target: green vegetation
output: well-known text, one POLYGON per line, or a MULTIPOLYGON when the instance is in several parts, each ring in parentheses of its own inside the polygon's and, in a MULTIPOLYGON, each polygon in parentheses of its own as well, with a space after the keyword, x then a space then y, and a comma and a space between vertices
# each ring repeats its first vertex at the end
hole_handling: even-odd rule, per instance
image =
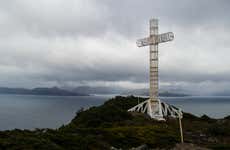
MULTIPOLYGON (((0 134, 0 149, 12 150, 16 149, 33 150, 33 149, 56 150, 97 149, 99 150, 104 149, 109 149, 112 147, 127 149, 145 144, 152 148, 164 148, 168 149, 175 146, 175 144, 180 142, 180 138, 177 120, 169 118, 167 122, 157 122, 142 114, 136 113, 128 113, 127 109, 137 104, 137 98, 132 96, 128 97, 117 97, 110 100, 98 107, 92 107, 87 110, 79 110, 77 113, 75 118, 70 123, 55 130, 49 129, 37 129, 33 131, 23 130, 1 131, 0 134)), ((210 118, 207 116, 198 117, 184 112, 183 122, 185 143, 193 143, 200 146, 215 149, 230 149, 230 117, 218 120, 210 118)), ((144 101, 145 99, 140 98, 139 101, 144 101)))

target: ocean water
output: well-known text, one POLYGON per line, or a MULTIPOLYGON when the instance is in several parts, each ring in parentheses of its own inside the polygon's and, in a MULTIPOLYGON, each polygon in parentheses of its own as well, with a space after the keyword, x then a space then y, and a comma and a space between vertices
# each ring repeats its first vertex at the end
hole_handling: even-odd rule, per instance
POLYGON ((46 96, 24 95, 0 95, 0 130, 5 130, 18 128, 19 129, 24 129, 47 128, 57 128, 64 124, 69 123, 74 117, 77 111, 82 108, 87 108, 91 106, 96 106, 102 104, 112 96, 46 96))
MULTIPOLYGON (((64 124, 69 123, 73 118, 78 110, 83 107, 86 108, 91 106, 95 106, 103 104, 107 100, 114 96, 108 95, 86 96, 44 96, 22 95, 0 95, 0 130, 5 130, 18 128, 19 129, 24 129, 47 128, 57 128, 64 124)), ((162 97, 161 100, 165 102, 176 106, 181 108, 185 111, 195 114, 199 116, 205 114, 215 118, 221 118, 230 115, 230 97, 162 97)))
POLYGON ((187 112, 192 113, 198 116, 204 115, 204 114, 209 116, 213 118, 222 118, 230 115, 230 96, 191 96, 187 97, 162 97, 161 100, 165 102, 181 108, 184 112, 187 112))

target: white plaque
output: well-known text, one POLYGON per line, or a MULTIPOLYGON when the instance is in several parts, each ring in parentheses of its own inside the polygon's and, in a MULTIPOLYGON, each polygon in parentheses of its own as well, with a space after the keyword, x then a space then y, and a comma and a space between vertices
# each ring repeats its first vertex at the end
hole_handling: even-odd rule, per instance
POLYGON ((149 37, 137 40, 136 44, 137 44, 138 47, 140 47, 152 45, 165 42, 172 41, 174 38, 174 34, 171 32, 167 32, 169 33, 165 33, 149 37))
POLYGON ((174 39, 174 34, 172 32, 168 32, 168 33, 161 34, 157 36, 157 43, 161 43, 171 41, 174 39))

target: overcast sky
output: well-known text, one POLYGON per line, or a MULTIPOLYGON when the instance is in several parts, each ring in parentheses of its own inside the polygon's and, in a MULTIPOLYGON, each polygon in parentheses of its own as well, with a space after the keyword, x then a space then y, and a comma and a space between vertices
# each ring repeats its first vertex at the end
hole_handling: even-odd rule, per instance
POLYGON ((198 94, 211 94, 223 91, 230 91, 230 1, 226 0, 176 0, 178 1, 166 0, 157 1, 151 0, 57 0, 0 0, 0 86, 31 88, 41 86, 77 86, 81 85, 102 86, 119 86, 129 88, 148 88, 149 47, 137 48, 135 43, 137 39, 147 37, 149 32, 149 18, 159 18, 159 32, 162 33, 171 31, 175 34, 175 38, 173 42, 164 43, 159 46, 160 68, 160 81, 161 89, 180 89, 198 94))

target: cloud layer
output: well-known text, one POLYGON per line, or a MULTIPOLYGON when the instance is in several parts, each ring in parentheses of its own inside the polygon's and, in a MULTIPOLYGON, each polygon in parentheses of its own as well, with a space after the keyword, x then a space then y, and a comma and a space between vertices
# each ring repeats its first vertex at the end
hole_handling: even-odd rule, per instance
POLYGON ((160 56, 160 77, 162 89, 183 89, 190 92, 198 94, 210 94, 222 91, 228 91, 230 87, 230 62, 229 58, 230 38, 230 19, 227 14, 230 14, 230 2, 226 0, 221 1, 215 0, 205 0, 201 1, 195 0, 180 0, 176 3, 169 0, 158 1, 148 0, 144 1, 134 0, 118 1, 110 0, 42 0, 38 1, 24 0, 14 0, 8 1, 0 0, 0 76, 0 85, 14 87, 61 86, 93 85, 120 86, 130 88, 140 88, 148 86, 148 47, 142 48, 137 48, 135 44, 136 39, 148 36, 148 20, 156 16, 160 22, 160 33, 171 31, 175 33, 175 40, 168 43, 164 43, 159 46, 160 56))

